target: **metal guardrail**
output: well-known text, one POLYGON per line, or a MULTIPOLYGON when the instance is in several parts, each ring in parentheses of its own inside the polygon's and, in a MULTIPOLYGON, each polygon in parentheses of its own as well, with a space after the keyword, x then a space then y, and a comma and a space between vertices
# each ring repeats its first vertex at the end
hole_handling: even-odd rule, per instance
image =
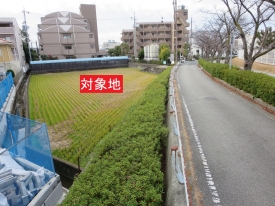
POLYGON ((177 179, 180 184, 184 184, 185 189, 186 205, 189 206, 189 200, 188 195, 186 178, 185 173, 185 168, 183 154, 183 150, 180 133, 178 120, 177 111, 175 100, 174 86, 173 79, 175 75, 176 70, 178 69, 178 65, 175 65, 172 70, 171 73, 169 81, 169 94, 170 108, 170 112, 173 115, 172 122, 175 137, 176 135, 177 137, 179 146, 172 146, 171 151, 172 165, 176 175, 177 179), (177 151, 179 151, 181 155, 176 155, 177 151))

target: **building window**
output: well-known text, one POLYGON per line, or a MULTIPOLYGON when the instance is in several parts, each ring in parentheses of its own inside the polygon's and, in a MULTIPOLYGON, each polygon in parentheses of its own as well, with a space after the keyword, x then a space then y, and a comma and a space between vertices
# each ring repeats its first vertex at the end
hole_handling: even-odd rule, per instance
POLYGON ((85 29, 90 30, 90 27, 89 26, 85 26, 85 29))
POLYGON ((187 12, 184 12, 184 16, 188 15, 187 14, 187 12))
POLYGON ((90 44, 90 48, 93 49, 94 47, 94 45, 92 44, 90 44))
POLYGON ((6 40, 9 41, 11 40, 11 37, 5 37, 6 40))
POLYGON ((12 24, 8 23, 2 23, 1 25, 0 23, 0 27, 12 27, 12 24))
POLYGON ((93 34, 89 34, 89 37, 92 38, 93 38, 93 34))
POLYGON ((88 20, 84 19, 84 23, 87 23, 87 21, 88 20))
POLYGON ((63 34, 63 38, 66 39, 70 39, 71 38, 71 34, 63 34))
POLYGON ((68 50, 72 49, 72 45, 68 45, 64 46, 66 50, 68 50))
POLYGON ((0 56, 2 56, 2 49, 0 47, 0 56))

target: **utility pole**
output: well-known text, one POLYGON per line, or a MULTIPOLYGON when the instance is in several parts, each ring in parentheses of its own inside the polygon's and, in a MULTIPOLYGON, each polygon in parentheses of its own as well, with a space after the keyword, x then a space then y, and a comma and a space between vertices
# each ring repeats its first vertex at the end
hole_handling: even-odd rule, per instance
POLYGON ((177 0, 173 0, 174 10, 174 17, 175 31, 175 65, 177 61, 177 35, 178 37, 177 32, 177 0))
POLYGON ((27 12, 28 13, 30 12, 26 11, 25 12, 25 8, 23 11, 24 15, 24 22, 23 23, 25 24, 25 28, 27 37, 27 42, 28 46, 29 54, 30 61, 32 61, 30 47, 29 43, 30 41, 28 33, 28 25, 27 27, 26 17, 25 13, 27 12))
POLYGON ((36 48, 38 56, 39 57, 40 57, 38 45, 36 40, 36 48))
POLYGON ((135 14, 134 12, 134 17, 132 17, 130 18, 134 20, 134 57, 136 58, 137 57, 136 44, 136 20, 138 19, 135 18, 135 14))

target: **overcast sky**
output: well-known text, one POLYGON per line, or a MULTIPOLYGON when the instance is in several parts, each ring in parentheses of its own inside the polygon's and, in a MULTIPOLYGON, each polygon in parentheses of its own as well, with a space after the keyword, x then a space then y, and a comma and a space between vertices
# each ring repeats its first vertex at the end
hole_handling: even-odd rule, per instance
MULTIPOLYGON (((29 12, 26 16, 27 23, 29 27, 30 38, 32 42, 37 42, 37 25, 41 23, 41 17, 57 11, 70 11, 79 14, 79 8, 80 4, 95 4, 96 6, 99 41, 99 45, 101 48, 101 45, 109 40, 114 40, 120 43, 121 33, 123 29, 129 29, 133 28, 133 22, 132 18, 135 12, 137 22, 144 22, 161 21, 162 16, 164 21, 173 21, 173 0, 41 0, 0 0, 2 1, 0 9, 0 17, 15 17, 21 29, 24 16, 22 12, 24 9, 29 12)), ((188 22, 190 23, 192 17, 193 23, 193 28, 200 26, 204 15, 199 10, 206 9, 213 10, 215 6, 219 7, 223 6, 220 0, 177 0, 177 5, 185 5, 188 10, 189 14, 188 22)))

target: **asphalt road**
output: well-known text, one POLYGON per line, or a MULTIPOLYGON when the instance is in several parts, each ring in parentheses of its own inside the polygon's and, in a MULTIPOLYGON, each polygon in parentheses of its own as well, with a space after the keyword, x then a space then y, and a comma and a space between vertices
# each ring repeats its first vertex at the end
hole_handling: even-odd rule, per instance
POLYGON ((198 185, 203 195, 203 205, 208 206, 212 205, 237 206, 245 205, 250 206, 271 206, 275 205, 275 116, 268 113, 263 110, 258 106, 248 101, 218 84, 205 75, 196 65, 197 62, 185 62, 179 66, 177 74, 179 89, 187 132, 191 140, 191 145, 193 152, 193 160, 198 180, 198 185))

